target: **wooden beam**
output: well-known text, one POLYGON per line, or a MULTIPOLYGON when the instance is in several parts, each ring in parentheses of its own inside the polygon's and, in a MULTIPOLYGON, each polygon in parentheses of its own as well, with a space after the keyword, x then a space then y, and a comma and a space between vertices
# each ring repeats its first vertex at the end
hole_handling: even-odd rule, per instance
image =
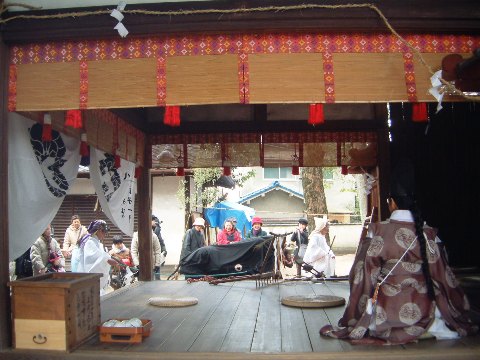
POLYGON ((0 99, 0 213, 1 214, 0 225, 0 303, 3 304, 0 311, 0 324, 4 324, 0 329, 0 350, 8 348, 11 344, 11 314, 10 289, 7 285, 9 278, 9 252, 8 211, 8 105, 8 76, 9 62, 8 49, 3 42, 0 33, 0 83, 2 89, 0 99))
MULTIPOLYGON (((293 10, 235 13, 222 13, 221 10, 263 7, 276 7, 302 5, 296 0, 278 0, 222 1, 211 1, 128 5, 126 10, 170 11, 215 9, 221 11, 203 14, 162 15, 125 14, 125 18, 122 22, 129 31, 129 37, 151 35, 198 33, 205 34, 211 33, 272 32, 298 31, 303 32, 319 31, 324 32, 357 32, 368 33, 389 32, 388 28, 376 12, 369 8, 344 8, 340 9, 308 8, 293 10)), ((476 34, 480 33, 480 8, 476 0, 422 0, 373 0, 369 2, 379 8, 395 30, 401 33, 427 33, 476 34)), ((119 38, 117 31, 113 29, 117 21, 107 14, 93 16, 79 17, 68 17, 57 19, 21 19, 9 21, 2 28, 5 43, 23 43, 66 40, 80 40, 106 38, 119 38)), ((110 10, 114 7, 104 7, 21 12, 22 15, 34 14, 43 15, 80 11, 110 10)), ((365 3, 360 0, 310 0, 307 4, 328 5, 344 5, 365 3)), ((19 14, 6 12, 2 17, 7 18, 19 14)))
POLYGON ((152 243, 151 210, 151 177, 150 172, 152 152, 152 148, 150 142, 146 140, 145 145, 145 163, 140 175, 137 180, 138 217, 138 244, 140 263, 140 270, 139 279, 142 281, 152 281, 152 271, 153 267, 151 255, 153 251, 152 243))
POLYGON ((320 131, 376 131, 379 125, 377 120, 339 120, 327 121, 322 125, 314 127, 308 124, 307 120, 303 121, 294 120, 292 121, 268 121, 261 123, 250 121, 242 122, 238 121, 234 122, 229 122, 227 118, 225 121, 211 122, 182 122, 181 126, 175 128, 167 126, 162 123, 150 124, 147 133, 151 135, 172 134, 218 133, 237 133, 241 129, 242 134, 252 132, 257 133, 263 131, 277 132, 320 131))

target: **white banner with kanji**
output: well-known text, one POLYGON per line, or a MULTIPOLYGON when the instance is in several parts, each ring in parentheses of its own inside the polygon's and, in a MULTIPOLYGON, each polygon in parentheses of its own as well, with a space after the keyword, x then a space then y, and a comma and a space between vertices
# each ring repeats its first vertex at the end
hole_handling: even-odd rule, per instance
POLYGON ((9 259, 13 260, 29 249, 54 218, 64 198, 76 180, 81 157, 79 153, 80 140, 61 134, 55 130, 51 131, 52 141, 42 141, 42 133, 43 125, 16 113, 8 113, 9 138, 8 161, 8 183, 9 199, 8 203, 9 235, 9 259))
POLYGON ((123 233, 129 236, 133 236, 134 220, 134 207, 136 183, 134 176, 135 174, 135 164, 121 158, 120 168, 115 168, 115 156, 99 150, 92 147, 90 163, 90 176, 101 206, 104 213, 123 233))

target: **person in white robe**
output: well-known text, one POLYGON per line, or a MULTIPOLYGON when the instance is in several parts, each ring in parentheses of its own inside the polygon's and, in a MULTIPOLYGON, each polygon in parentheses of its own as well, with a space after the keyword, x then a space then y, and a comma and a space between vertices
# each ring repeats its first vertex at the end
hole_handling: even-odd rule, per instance
POLYGON ((117 264, 105 250, 102 242, 108 234, 109 228, 105 221, 101 220, 96 220, 91 222, 87 230, 88 233, 82 237, 79 243, 78 251, 72 254, 72 262, 76 261, 77 265, 76 272, 91 273, 100 273, 104 275, 100 279, 100 295, 104 295, 108 289, 109 283, 109 275, 110 267, 117 264))
MULTIPOLYGON (((328 220, 325 218, 314 218, 315 222, 315 228, 310 235, 308 245, 303 259, 304 263, 312 266, 319 273, 323 272, 327 278, 335 274, 335 255, 327 243, 325 236, 329 230, 328 220)), ((303 269, 304 276, 308 276, 303 269)))

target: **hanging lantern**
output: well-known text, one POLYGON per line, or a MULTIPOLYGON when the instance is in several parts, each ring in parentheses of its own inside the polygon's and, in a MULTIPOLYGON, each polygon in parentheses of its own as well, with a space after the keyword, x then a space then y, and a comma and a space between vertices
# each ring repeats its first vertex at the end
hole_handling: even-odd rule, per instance
POLYGON ((413 103, 412 106, 412 121, 417 122, 427 122, 428 120, 428 113, 427 104, 425 103, 413 103))
POLYGON ((293 166, 292 167, 292 175, 299 175, 299 166, 295 165, 293 166))
POLYGON ((223 169, 223 175, 226 176, 230 176, 231 174, 231 168, 228 166, 224 166, 223 169))
POLYGON ((313 125, 323 124, 325 121, 324 117, 323 104, 319 103, 315 104, 310 104, 310 106, 308 124, 313 125))
POLYGON ((81 135, 80 154, 82 157, 87 156, 89 156, 89 147, 87 141, 87 135, 86 133, 82 133, 81 135))
POLYGON ((179 176, 185 176, 185 171, 184 167, 178 167, 176 171, 176 175, 179 176))
POLYGON ((52 122, 51 115, 49 114, 44 114, 43 120, 42 133, 42 141, 47 142, 53 141, 52 140, 52 122))
POLYGON ((180 118, 180 107, 178 106, 166 106, 165 109, 164 120, 164 124, 172 127, 176 127, 180 126, 181 121, 180 118))
POLYGON ((65 122, 64 126, 68 126, 76 129, 80 129, 83 128, 83 124, 81 111, 79 110, 67 110, 66 113, 65 118, 65 122))

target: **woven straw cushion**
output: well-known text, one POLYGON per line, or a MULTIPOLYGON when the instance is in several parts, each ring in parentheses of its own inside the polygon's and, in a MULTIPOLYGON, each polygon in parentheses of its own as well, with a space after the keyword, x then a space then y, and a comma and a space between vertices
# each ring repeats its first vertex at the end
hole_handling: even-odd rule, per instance
POLYGON ((299 295, 293 296, 286 296, 281 299, 281 304, 294 307, 311 308, 322 308, 340 306, 345 304, 345 299, 342 297, 327 295, 309 295, 305 296, 299 295))
POLYGON ((181 307, 195 305, 198 303, 198 299, 194 297, 153 297, 148 300, 148 304, 161 307, 181 307))

